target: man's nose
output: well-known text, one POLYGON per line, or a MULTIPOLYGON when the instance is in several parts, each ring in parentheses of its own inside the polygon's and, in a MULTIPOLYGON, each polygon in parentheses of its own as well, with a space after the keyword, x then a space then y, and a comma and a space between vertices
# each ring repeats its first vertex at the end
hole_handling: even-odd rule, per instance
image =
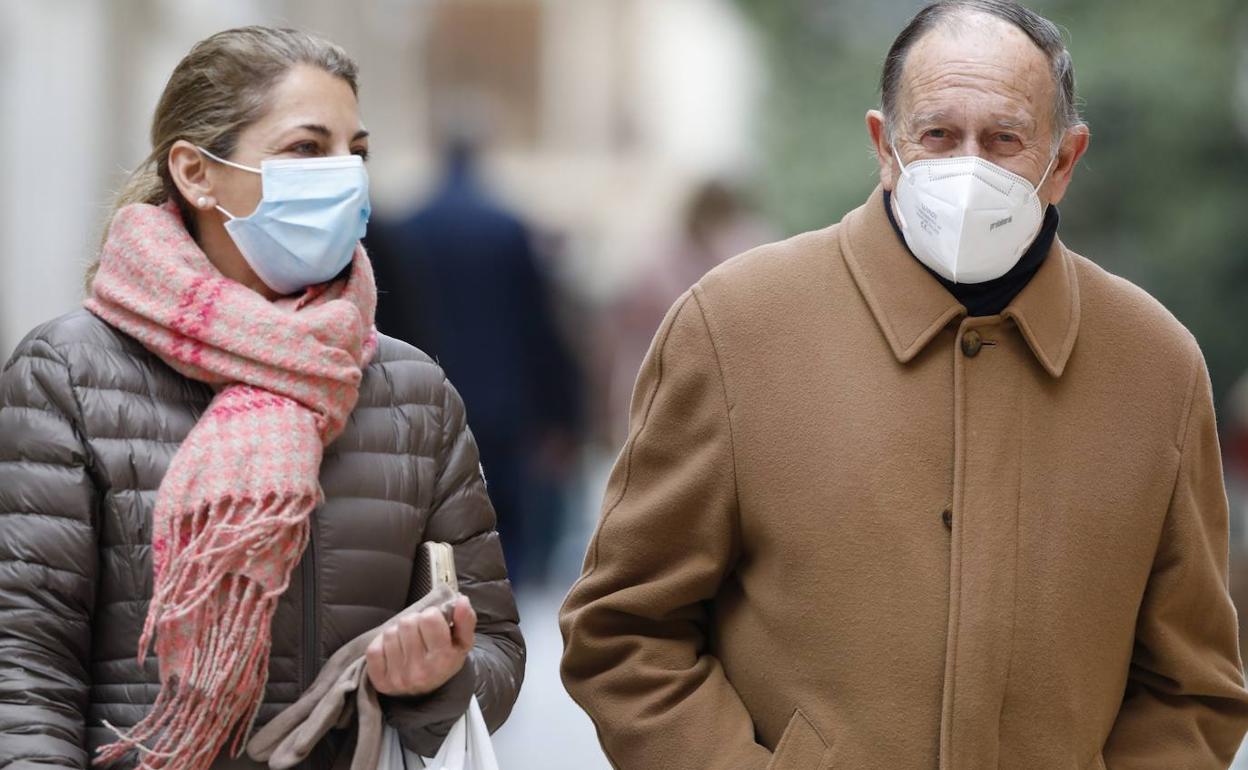
POLYGON ((974 156, 987 159, 987 151, 977 139, 979 138, 968 136, 960 144, 955 154, 961 157, 974 156))

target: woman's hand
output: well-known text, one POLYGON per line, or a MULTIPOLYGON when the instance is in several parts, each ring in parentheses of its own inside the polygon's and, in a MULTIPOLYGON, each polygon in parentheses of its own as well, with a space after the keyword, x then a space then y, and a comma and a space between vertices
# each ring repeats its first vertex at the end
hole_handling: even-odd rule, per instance
POLYGON ((424 695, 438 689, 462 668, 475 640, 476 615, 467 597, 460 596, 453 606, 453 629, 439 607, 433 607, 390 623, 368 647, 366 655, 367 673, 375 689, 382 694, 398 696, 424 695))

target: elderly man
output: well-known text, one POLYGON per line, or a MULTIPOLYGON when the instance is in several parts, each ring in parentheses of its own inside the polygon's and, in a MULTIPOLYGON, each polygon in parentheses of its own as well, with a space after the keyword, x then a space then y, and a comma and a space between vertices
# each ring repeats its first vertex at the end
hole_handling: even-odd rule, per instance
POLYGON ((635 388, 629 437, 612 476, 583 574, 562 608, 565 685, 596 722, 605 751, 619 770, 913 770, 1118 770, 1227 768, 1248 724, 1235 615, 1227 590, 1227 514, 1208 375, 1196 342, 1176 320, 1144 292, 1075 254, 1056 239, 1057 209, 1090 138, 1075 111, 1071 60, 1054 25, 1007 0, 948 0, 923 9, 892 45, 882 81, 882 111, 869 111, 866 123, 880 164, 880 188, 838 225, 745 254, 712 271, 674 305, 657 334, 635 388))

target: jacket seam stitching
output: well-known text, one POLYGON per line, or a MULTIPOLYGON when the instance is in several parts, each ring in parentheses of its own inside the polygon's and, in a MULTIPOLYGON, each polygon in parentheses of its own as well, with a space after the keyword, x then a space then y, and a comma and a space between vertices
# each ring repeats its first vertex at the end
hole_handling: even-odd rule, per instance
MULTIPOLYGON (((92 582, 94 578, 86 573, 52 565, 30 559, 18 559, 0 558, 0 564, 16 564, 60 574, 74 577, 88 582, 92 582)), ((51 610, 48 610, 49 614, 57 614, 51 610)))
MULTIPOLYGON (((56 460, 46 460, 26 459, 27 458, 14 459, 4 458, 0 460, 0 465, 24 465, 48 467, 62 469, 72 469, 78 466, 72 464, 68 464, 64 462, 56 460)), ((11 408, 5 405, 5 409, 11 408)))
MULTIPOLYGON (((70 526, 82 528, 92 529, 90 523, 74 518, 55 513, 51 513, 42 511, 24 510, 0 510, 0 518, 14 516, 31 517, 51 519, 56 522, 63 522, 70 526)), ((8 461, 0 461, 1 465, 8 461)))
POLYGON ((1178 434, 1176 447, 1178 454, 1170 493, 1167 499, 1165 513, 1158 531, 1157 541, 1153 547, 1149 573, 1140 599, 1141 603, 1136 615, 1142 610, 1143 603, 1147 598, 1158 558, 1167 535, 1183 470, 1184 458, 1190 428, 1192 424, 1191 413, 1195 403, 1195 391, 1200 368, 1201 354, 1198 347, 1195 352, 1185 406, 1180 422, 1180 430, 1178 434))
MULTIPOLYGON (((442 377, 440 386, 442 390, 442 419, 440 429, 440 437, 437 450, 438 454, 436 459, 437 469, 434 480, 434 498, 431 502, 430 511, 437 507, 437 491, 443 481, 444 474, 448 466, 445 461, 447 456, 450 417, 448 404, 450 384, 449 379, 444 370, 442 370, 442 377)), ((420 455, 409 455, 418 457, 420 455)))
MULTIPOLYGON (((185 399, 165 398, 156 393, 138 391, 116 386, 108 386, 89 384, 85 384, 81 386, 83 390, 101 393, 120 393, 150 402, 154 405, 168 405, 184 407, 199 407, 204 403, 197 399, 185 399)), ((142 365, 142 360, 131 357, 130 362, 142 365)), ((187 382, 195 383, 200 382, 186 377, 187 382)))
MULTIPOLYGON (((1023 480, 1021 472, 1017 484, 1013 527, 1015 536, 1014 540, 1011 613, 1010 640, 1006 647, 1006 670, 1002 688, 1002 699, 998 717, 1004 715, 1009 694, 1009 688, 1014 668, 1019 609, 1019 572, 1021 529, 1021 517, 1023 493, 1023 480)), ((1019 469, 1023 468, 1023 448, 1025 444, 1024 436, 1019 435, 1016 464, 1019 469)), ((1016 406, 1015 413, 1023 411, 1016 406)))
POLYGON ((57 356, 54 360, 64 368, 66 384, 75 408, 75 413, 70 421, 84 446, 84 450, 89 454, 89 450, 86 446, 85 438, 86 432, 80 429, 83 412, 82 404, 78 396, 78 392, 71 376, 70 367, 68 360, 63 352, 56 346, 46 341, 42 341, 57 356))
MULTIPOLYGON (((611 503, 603 512, 599 526, 599 531, 626 496, 631 477, 633 453, 640 436, 648 425, 654 402, 663 383, 664 373, 664 357, 668 341, 677 320, 693 293, 686 293, 676 309, 657 349, 656 364, 657 372, 654 386, 648 395, 641 423, 627 441, 627 451, 625 455, 625 465, 624 478, 619 492, 611 503)), ((577 583, 581 582, 593 572, 599 562, 599 550, 600 536, 593 539, 593 561, 577 583)))
MULTIPOLYGON (((1153 549, 1153 563, 1154 567, 1169 525, 1183 471, 1184 459, 1191 428, 1193 424, 1192 411, 1195 405, 1195 393, 1200 367, 1200 353, 1198 348, 1194 357, 1186 401, 1180 422, 1180 430, 1176 438, 1177 459, 1170 493, 1167 500, 1166 511, 1159 529, 1158 540, 1153 549)), ((1144 591, 1147 593, 1147 584, 1144 591)), ((1152 572, 1150 568, 1150 581, 1152 572)))
POLYGON ((739 558, 742 546, 742 526, 739 482, 735 438, 731 413, 732 404, 728 394, 725 371, 714 332, 712 331, 702 299, 703 290, 700 285, 695 285, 692 290, 692 296, 695 302, 716 362, 725 409, 725 419, 728 429, 730 458, 732 461, 735 511, 734 546, 734 561, 739 558))
POLYGON ((51 415, 55 417, 63 417, 64 415, 57 410, 52 408, 48 408, 26 404, 5 404, 4 407, 7 410, 20 411, 26 411, 51 415))
POLYGON ((1201 354, 1197 348, 1192 362, 1184 408, 1180 424, 1180 429, 1176 437, 1176 447, 1179 451, 1180 461, 1186 449, 1192 421, 1192 412, 1194 407, 1196 387, 1199 379, 1200 362, 1201 354))
POLYGON ((88 441, 83 418, 84 411, 71 375, 71 370, 68 360, 58 346, 45 339, 37 339, 36 342, 46 347, 54 355, 44 360, 49 360, 60 366, 63 370, 68 394, 75 410, 73 414, 63 415, 69 425, 84 458, 82 465, 84 475, 90 484, 92 490, 90 509, 91 519, 88 523, 94 528, 98 514, 99 497, 102 487, 97 482, 93 470, 97 465, 97 458, 88 441))

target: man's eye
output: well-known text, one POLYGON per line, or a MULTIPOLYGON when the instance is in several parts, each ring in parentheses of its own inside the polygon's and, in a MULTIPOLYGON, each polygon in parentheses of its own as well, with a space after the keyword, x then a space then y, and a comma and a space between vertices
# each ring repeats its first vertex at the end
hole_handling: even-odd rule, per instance
POLYGON ((367 161, 369 158, 369 150, 365 148, 353 150, 353 154, 358 155, 362 160, 367 161))
POLYGON ((947 131, 943 129, 930 129, 926 132, 925 136, 936 139, 942 139, 947 137, 947 131))
POLYGON ((997 135, 998 141, 1007 142, 1013 143, 1018 141, 1017 137, 1012 134, 1005 133, 997 135))

